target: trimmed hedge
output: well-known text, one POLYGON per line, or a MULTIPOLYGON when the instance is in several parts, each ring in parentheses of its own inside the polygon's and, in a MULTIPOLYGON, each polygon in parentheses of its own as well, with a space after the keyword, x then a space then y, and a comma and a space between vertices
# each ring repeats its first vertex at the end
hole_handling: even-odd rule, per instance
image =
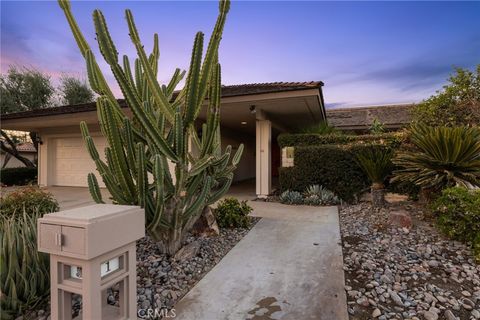
POLYGON ((406 135, 402 132, 396 132, 394 133, 360 135, 353 135, 331 134, 327 135, 311 134, 280 134, 277 140, 280 147, 303 146, 334 145, 363 144, 385 144, 394 147, 398 146, 406 139, 406 135))
POLYGON ((303 192, 308 186, 316 184, 321 185, 332 191, 343 200, 349 202, 355 201, 359 196, 369 188, 370 184, 365 174, 355 160, 356 154, 368 148, 389 148, 388 146, 380 145, 363 145, 347 146, 322 145, 318 146, 296 147, 294 152, 295 166, 293 167, 281 168, 279 172, 279 182, 281 191, 292 190, 303 192))
POLYGON ((34 182, 37 178, 37 168, 23 167, 17 167, 15 168, 4 168, 0 170, 0 182, 5 185, 9 186, 14 185, 25 185, 31 182, 34 182))

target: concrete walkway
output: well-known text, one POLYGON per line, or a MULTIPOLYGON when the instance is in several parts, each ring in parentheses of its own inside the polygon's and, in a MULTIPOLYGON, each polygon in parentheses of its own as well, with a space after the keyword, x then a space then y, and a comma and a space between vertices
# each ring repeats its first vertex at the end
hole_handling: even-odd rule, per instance
POLYGON ((300 320, 307 319, 330 320, 348 320, 344 283, 343 263, 339 229, 338 208, 331 207, 288 206, 276 203, 250 202, 255 210, 253 215, 263 217, 256 225, 175 307, 178 320, 262 319, 285 319, 300 320))

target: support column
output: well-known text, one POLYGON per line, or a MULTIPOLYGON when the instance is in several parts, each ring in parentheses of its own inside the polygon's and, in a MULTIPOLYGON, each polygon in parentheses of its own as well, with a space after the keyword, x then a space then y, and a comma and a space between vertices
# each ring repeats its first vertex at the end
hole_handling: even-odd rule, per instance
POLYGON ((257 118, 256 125, 256 193, 258 198, 264 198, 271 194, 272 187, 271 186, 271 131, 272 125, 271 121, 267 120, 258 120, 257 118))

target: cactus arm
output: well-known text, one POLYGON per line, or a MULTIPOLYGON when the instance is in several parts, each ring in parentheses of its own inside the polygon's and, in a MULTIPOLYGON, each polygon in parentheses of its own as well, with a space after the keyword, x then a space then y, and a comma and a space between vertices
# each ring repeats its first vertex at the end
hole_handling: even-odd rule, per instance
POLYGON ((96 165, 97 170, 101 176, 106 186, 113 197, 121 204, 128 204, 128 202, 123 195, 122 190, 118 188, 115 178, 108 167, 100 158, 97 150, 94 144, 93 140, 89 134, 87 126, 85 122, 81 122, 81 131, 89 153, 96 165))
MULTIPOLYGON (((213 31, 209 42, 202 67, 200 83, 209 83, 210 77, 217 60, 218 60, 218 50, 220 43, 226 19, 230 6, 230 0, 221 0, 219 6, 219 14, 213 31)), ((199 88, 199 93, 197 110, 194 117, 198 116, 200 110, 204 100, 207 93, 208 86, 204 86, 199 88)))
POLYGON ((158 133, 155 127, 155 121, 150 114, 143 112, 140 100, 135 90, 129 86, 124 74, 117 62, 116 54, 107 50, 115 50, 112 44, 111 38, 108 32, 104 18, 100 11, 96 10, 94 13, 94 18, 97 35, 97 39, 101 48, 102 53, 108 51, 104 56, 106 60, 110 65, 112 70, 123 93, 128 102, 130 108, 138 120, 142 122, 142 126, 150 138, 163 153, 170 159, 175 162, 177 162, 178 158, 172 149, 158 133))
POLYGON ((193 203, 189 205, 182 216, 183 223, 182 227, 185 227, 188 223, 189 222, 191 217, 195 215, 199 212, 199 210, 203 209, 208 198, 208 194, 210 193, 212 180, 211 177, 207 177, 204 184, 202 189, 199 195, 198 195, 193 203))
POLYGON ((128 57, 129 56, 124 55, 123 58, 123 68, 127 79, 129 84, 131 87, 135 87, 135 83, 133 79, 133 76, 131 70, 130 63, 128 57))
POLYGON ((201 184, 205 179, 206 175, 206 172, 204 171, 199 174, 195 176, 190 178, 186 192, 186 196, 189 197, 190 197, 195 194, 195 193, 201 184))
POLYGON ((182 121, 180 108, 177 108, 177 110, 175 114, 174 131, 174 143, 175 151, 180 160, 184 160, 184 144, 186 143, 184 140, 183 121, 182 121))
POLYGON ((135 177, 137 175, 136 166, 131 164, 136 164, 135 154, 136 156, 135 148, 135 144, 134 137, 132 129, 131 121, 128 118, 124 119, 124 139, 126 146, 126 151, 128 162, 130 165, 129 167, 135 177))
POLYGON ((176 68, 172 77, 166 89, 166 95, 168 99, 169 100, 170 100, 173 94, 175 89, 178 84, 183 78, 185 74, 185 71, 180 71, 180 69, 178 68, 176 68))
POLYGON ((240 144, 232 160, 232 164, 233 166, 237 166, 240 160, 243 153, 244 147, 243 143, 241 144, 240 144))
POLYGON ((210 152, 212 147, 214 143, 215 135, 219 126, 220 118, 220 110, 221 82, 221 76, 220 78, 221 69, 220 64, 217 64, 217 68, 215 70, 213 79, 210 90, 210 95, 208 112, 207 116, 206 133, 205 132, 201 153, 202 156, 210 152))
POLYGON ((146 195, 148 192, 148 182, 147 173, 145 165, 146 161, 145 160, 145 151, 143 143, 138 143, 137 146, 137 174, 138 203, 142 208, 146 206, 146 195))
POLYGON ((153 173, 155 182, 156 200, 156 204, 154 217, 151 222, 147 227, 147 228, 151 230, 155 230, 161 223, 163 218, 164 204, 164 188, 163 188, 165 168, 163 166, 163 162, 160 155, 156 155, 154 159, 154 166, 153 173))
POLYGON ((87 179, 88 183, 89 191, 93 199, 96 203, 104 203, 100 190, 98 182, 95 175, 93 173, 89 173, 87 179))
POLYGON ((115 123, 113 111, 110 104, 105 99, 99 98, 97 101, 97 107, 100 111, 104 124, 104 128, 107 134, 106 136, 110 147, 112 151, 112 155, 113 161, 112 166, 115 172, 115 174, 119 182, 126 187, 125 194, 131 199, 135 197, 135 188, 128 165, 129 163, 125 154, 123 146, 122 136, 119 129, 115 123))
MULTIPOLYGON (((201 66, 203 49, 203 33, 198 32, 195 37, 194 45, 192 51, 192 55, 188 75, 186 81, 185 94, 185 116, 184 120, 187 127, 193 122, 196 112, 198 96, 200 84, 199 82, 201 66)), ((202 85, 206 86, 208 84, 204 83, 202 85)))
POLYGON ((163 93, 156 79, 154 72, 152 69, 140 40, 137 29, 136 29, 133 17, 130 10, 126 10, 126 17, 130 33, 130 37, 137 50, 137 53, 141 62, 144 73, 148 83, 148 86, 156 103, 160 108, 165 115, 167 119, 172 124, 174 120, 174 114, 173 110, 169 107, 169 103, 167 99, 163 93))
MULTIPOLYGON (((71 11, 70 0, 58 0, 59 4, 64 13, 78 46, 82 55, 86 59, 88 51, 92 52, 91 51, 90 47, 86 41, 71 11)), ((101 72, 99 67, 95 60, 95 59, 92 53, 91 58, 91 62, 92 66, 91 70, 95 70, 94 71, 97 77, 97 84, 96 89, 97 89, 96 93, 100 95, 104 94, 108 96, 110 99, 115 100, 114 96, 107 84, 106 80, 101 72)), ((118 111, 121 112, 119 105, 118 107, 118 111)), ((92 85, 92 88, 95 92, 95 89, 92 85)))
POLYGON ((206 205, 210 205, 221 199, 222 196, 227 192, 230 187, 233 180, 233 173, 230 173, 228 176, 222 179, 223 181, 221 187, 211 194, 207 201, 206 205))
POLYGON ((143 73, 140 60, 137 58, 135 61, 134 66, 135 64, 135 78, 136 88, 140 96, 143 97, 144 95, 144 80, 143 73))

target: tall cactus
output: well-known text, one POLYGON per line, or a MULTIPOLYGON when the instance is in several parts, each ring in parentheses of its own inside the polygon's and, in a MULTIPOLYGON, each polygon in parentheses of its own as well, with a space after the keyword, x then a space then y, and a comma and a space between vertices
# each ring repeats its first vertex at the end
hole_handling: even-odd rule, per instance
MULTIPOLYGON (((110 193, 114 203, 139 205, 145 208, 147 233, 159 242, 165 253, 174 254, 181 246, 186 235, 205 207, 216 201, 228 190, 243 150, 242 144, 233 156, 229 145, 222 151, 220 140, 220 117, 221 71, 218 61, 218 50, 229 6, 229 0, 220 0, 218 17, 203 60, 203 33, 199 32, 195 37, 191 61, 184 88, 178 92, 173 91, 186 74, 177 68, 168 84, 162 86, 157 80, 159 54, 158 35, 154 35, 153 51, 147 56, 130 10, 125 10, 130 38, 137 52, 132 71, 128 57, 119 58, 118 53, 109 33, 105 19, 101 11, 95 9, 93 16, 97 40, 101 54, 110 67, 133 115, 130 119, 122 110, 109 87, 84 36, 81 32, 71 12, 69 0, 59 0, 59 4, 64 12, 80 50, 86 61, 88 78, 92 88, 99 96, 96 103, 101 130, 109 145, 104 149, 106 161, 102 160, 85 122, 79 125, 89 153, 96 165, 97 170, 110 193), (206 118, 203 122, 198 116, 202 107, 207 107, 206 118), (201 124, 201 135, 197 134, 197 129, 201 124)), ((93 173, 88 175, 88 183, 92 197, 98 204, 103 202, 98 183, 93 173)))

